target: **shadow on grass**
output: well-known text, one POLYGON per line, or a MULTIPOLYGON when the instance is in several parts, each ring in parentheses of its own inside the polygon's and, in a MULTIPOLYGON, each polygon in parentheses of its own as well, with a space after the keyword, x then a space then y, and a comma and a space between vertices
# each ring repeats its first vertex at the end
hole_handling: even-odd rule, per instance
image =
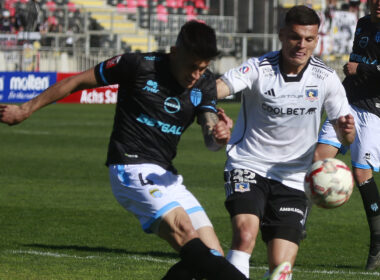
POLYGON ((174 252, 170 253, 159 251, 140 252, 134 251, 130 251, 123 249, 118 249, 102 247, 76 246, 78 245, 57 245, 35 244, 22 244, 22 246, 31 248, 35 248, 55 250, 72 250, 80 252, 105 253, 123 254, 132 255, 140 255, 156 257, 171 258, 178 258, 178 254, 174 252))

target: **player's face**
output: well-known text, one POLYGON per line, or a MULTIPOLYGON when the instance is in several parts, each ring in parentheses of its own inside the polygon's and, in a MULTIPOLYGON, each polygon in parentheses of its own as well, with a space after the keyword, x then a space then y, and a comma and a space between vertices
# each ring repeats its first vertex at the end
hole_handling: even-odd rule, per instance
POLYGON ((306 65, 316 46, 318 41, 318 25, 300 25, 294 24, 281 29, 279 38, 282 43, 282 47, 283 65, 285 72, 289 74, 298 74, 303 68, 306 65))
POLYGON ((181 48, 176 48, 172 49, 171 56, 172 73, 180 85, 185 88, 189 88, 193 87, 195 83, 196 83, 206 70, 211 60, 203 60, 198 58, 192 54, 181 48))
POLYGON ((380 0, 371 0, 369 1, 370 5, 370 8, 371 18, 373 22, 380 22, 380 0))

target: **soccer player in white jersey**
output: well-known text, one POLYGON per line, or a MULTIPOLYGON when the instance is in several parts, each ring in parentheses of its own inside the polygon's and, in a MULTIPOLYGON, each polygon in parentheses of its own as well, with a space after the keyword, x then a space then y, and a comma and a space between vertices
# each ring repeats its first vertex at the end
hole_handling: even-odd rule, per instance
POLYGON ((226 72, 217 82, 218 99, 243 90, 242 105, 232 136, 226 149, 228 157, 225 168, 226 207, 231 217, 233 232, 232 244, 226 258, 249 278, 249 260, 254 247, 260 228, 263 240, 267 244, 270 279, 291 279, 292 275, 291 270, 296 258, 301 238, 307 204, 303 185, 305 173, 312 162, 323 108, 333 123, 340 140, 345 143, 351 143, 355 135, 354 119, 351 115, 345 91, 335 71, 328 67, 320 60, 311 55, 317 44, 320 20, 315 11, 305 6, 296 6, 287 11, 284 27, 280 29, 279 36, 282 46, 282 50, 268 53, 258 58, 251 58, 240 66, 226 72))

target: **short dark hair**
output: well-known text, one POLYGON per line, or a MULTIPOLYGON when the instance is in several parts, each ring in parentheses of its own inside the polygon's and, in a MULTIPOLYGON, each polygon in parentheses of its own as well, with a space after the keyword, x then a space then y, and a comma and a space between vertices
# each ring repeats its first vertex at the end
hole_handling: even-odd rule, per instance
POLYGON ((312 9, 306 6, 302 5, 297 5, 299 6, 295 6, 288 10, 285 17, 285 26, 289 26, 293 24, 304 25, 316 25, 320 26, 320 19, 316 12, 312 9))
POLYGON ((199 58, 202 59, 212 59, 219 55, 219 51, 217 49, 216 37, 215 30, 209 26, 204 23, 194 20, 189 21, 182 26, 177 38, 176 43, 176 47, 182 47, 199 58))

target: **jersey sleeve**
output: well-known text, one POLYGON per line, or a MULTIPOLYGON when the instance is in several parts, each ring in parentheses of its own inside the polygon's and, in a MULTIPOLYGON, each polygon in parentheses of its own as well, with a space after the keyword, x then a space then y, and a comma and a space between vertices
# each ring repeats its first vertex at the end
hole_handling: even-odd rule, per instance
POLYGON ((102 62, 95 66, 95 75, 98 82, 102 85, 122 84, 134 79, 136 73, 137 65, 137 56, 133 54, 126 54, 122 55, 118 55, 102 62))
POLYGON ((231 69, 224 74, 221 78, 228 86, 230 89, 231 94, 236 93, 248 87, 250 89, 257 79, 258 77, 258 70, 253 57, 239 66, 235 68, 231 69))
POLYGON ((327 80, 326 89, 326 97, 324 103, 324 108, 326 112, 329 119, 334 120, 338 119, 340 116, 344 116, 350 113, 350 110, 345 90, 338 76, 335 71, 331 74, 327 80))
POLYGON ((200 104, 196 106, 197 110, 197 113, 208 111, 209 112, 217 112, 216 106, 217 102, 216 80, 214 76, 211 72, 208 72, 206 76, 204 81, 202 82, 202 86, 200 89, 196 88, 191 89, 190 96, 191 100, 193 104, 196 104, 196 99, 199 94, 201 94, 201 100, 200 104))

